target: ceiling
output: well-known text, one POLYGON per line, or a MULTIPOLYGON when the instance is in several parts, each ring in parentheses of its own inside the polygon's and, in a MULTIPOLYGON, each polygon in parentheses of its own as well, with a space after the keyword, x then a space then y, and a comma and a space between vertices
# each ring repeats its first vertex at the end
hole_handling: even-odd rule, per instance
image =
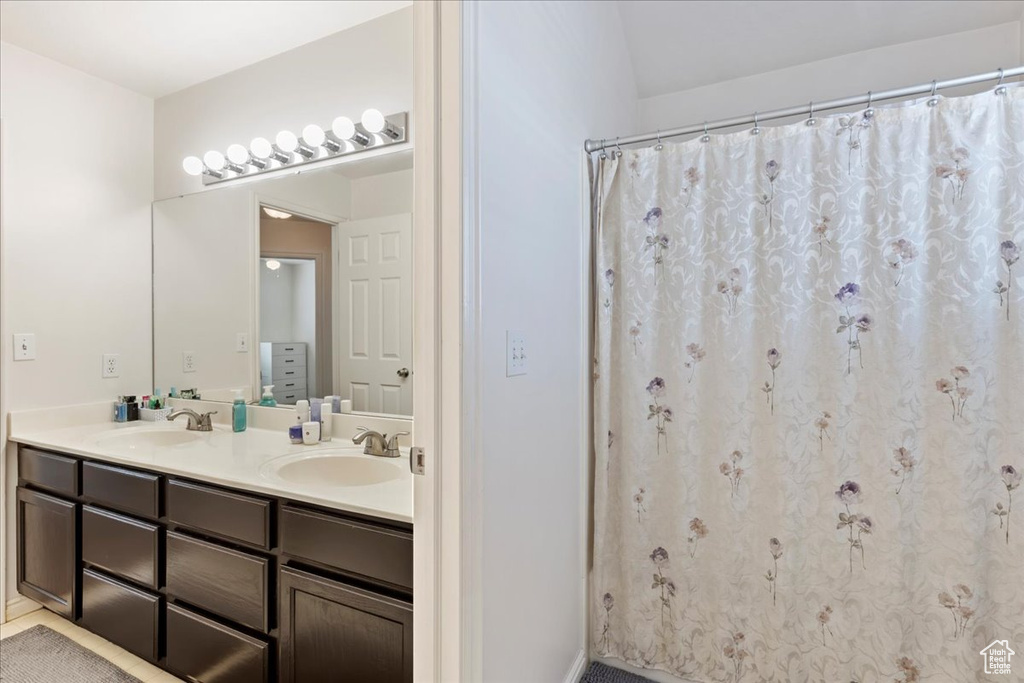
POLYGON ((640 98, 645 98, 866 50, 1024 19, 1024 1, 954 0, 912 0, 890 1, 841 0, 773 1, 703 1, 619 0, 619 8, 640 98))
POLYGON ((412 4, 412 0, 304 0, 248 2, 225 0, 3 0, 0 4, 0 39, 152 98, 160 97, 316 40, 412 4))

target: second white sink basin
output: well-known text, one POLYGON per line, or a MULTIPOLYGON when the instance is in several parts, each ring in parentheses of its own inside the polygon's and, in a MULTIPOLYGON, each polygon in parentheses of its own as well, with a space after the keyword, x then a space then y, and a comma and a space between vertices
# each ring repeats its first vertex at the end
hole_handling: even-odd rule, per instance
POLYGON ((263 466, 261 474, 269 475, 291 483, 308 486, 355 487, 380 484, 400 478, 403 474, 402 459, 387 459, 353 454, 326 451, 307 455, 303 454, 276 459, 263 466))

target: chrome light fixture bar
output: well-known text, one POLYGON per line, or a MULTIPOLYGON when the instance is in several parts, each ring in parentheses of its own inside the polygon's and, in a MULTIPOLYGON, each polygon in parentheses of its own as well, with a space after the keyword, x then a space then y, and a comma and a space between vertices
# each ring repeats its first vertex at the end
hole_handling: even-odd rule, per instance
POLYGON ((376 109, 367 109, 362 115, 358 123, 347 117, 341 116, 334 119, 328 131, 315 124, 306 125, 299 136, 287 130, 280 131, 272 142, 262 137, 253 138, 248 147, 235 143, 227 148, 226 154, 211 149, 201 157, 191 156, 185 158, 182 165, 185 172, 194 176, 201 176, 204 185, 219 183, 313 163, 407 142, 407 112, 386 116, 376 109))

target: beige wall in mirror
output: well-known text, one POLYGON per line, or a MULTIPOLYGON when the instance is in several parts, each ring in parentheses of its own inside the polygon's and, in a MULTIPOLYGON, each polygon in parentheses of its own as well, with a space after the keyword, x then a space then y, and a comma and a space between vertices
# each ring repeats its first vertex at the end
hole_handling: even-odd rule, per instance
POLYGON ((228 401, 239 388, 248 401, 259 401, 266 385, 281 406, 300 400, 333 394, 352 401, 354 412, 412 415, 412 150, 404 150, 367 159, 355 159, 311 171, 231 185, 153 203, 154 383, 162 391, 196 389, 205 400, 228 401))

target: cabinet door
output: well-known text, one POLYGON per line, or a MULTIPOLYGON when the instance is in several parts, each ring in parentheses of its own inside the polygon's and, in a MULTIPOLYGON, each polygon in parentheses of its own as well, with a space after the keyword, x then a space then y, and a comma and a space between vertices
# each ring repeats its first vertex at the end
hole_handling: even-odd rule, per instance
POLYGON ((75 619, 76 556, 78 541, 77 517, 79 505, 45 494, 19 487, 17 491, 17 575, 19 592, 57 613, 70 619, 75 619))
POLYGON ((412 604, 376 594, 284 566, 280 572, 281 615, 280 624, 280 683, 411 683, 412 677, 412 604))

